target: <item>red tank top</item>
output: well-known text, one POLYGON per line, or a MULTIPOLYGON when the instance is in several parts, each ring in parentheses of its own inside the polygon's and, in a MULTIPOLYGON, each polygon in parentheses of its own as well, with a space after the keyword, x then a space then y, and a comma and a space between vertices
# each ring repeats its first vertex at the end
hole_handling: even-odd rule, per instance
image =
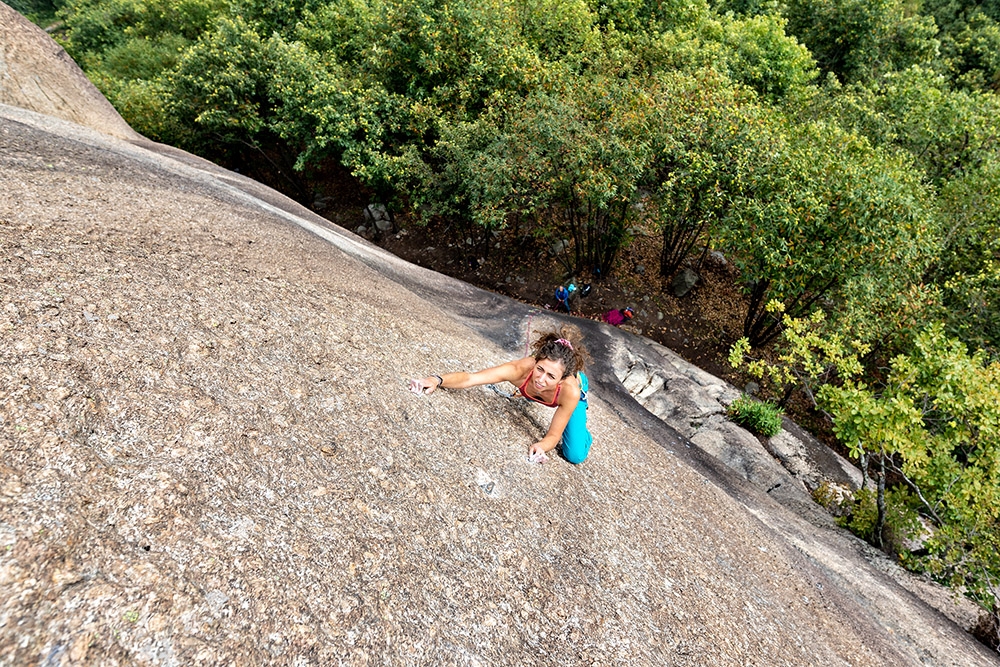
POLYGON ((518 389, 520 394, 529 400, 539 403, 548 407, 558 407, 558 399, 561 388, 561 382, 557 384, 556 392, 551 403, 547 403, 541 400, 528 395, 525 390, 526 386, 533 376, 534 372, 533 368, 522 385, 518 389))

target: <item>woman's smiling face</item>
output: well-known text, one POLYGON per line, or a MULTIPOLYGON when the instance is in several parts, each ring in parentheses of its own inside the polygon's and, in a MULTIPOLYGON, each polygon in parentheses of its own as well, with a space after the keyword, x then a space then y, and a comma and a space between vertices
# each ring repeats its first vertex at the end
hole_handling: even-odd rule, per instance
POLYGON ((559 382, 563 379, 565 367, 562 362, 549 359, 540 359, 536 360, 532 378, 532 383, 537 394, 542 394, 554 389, 559 382))

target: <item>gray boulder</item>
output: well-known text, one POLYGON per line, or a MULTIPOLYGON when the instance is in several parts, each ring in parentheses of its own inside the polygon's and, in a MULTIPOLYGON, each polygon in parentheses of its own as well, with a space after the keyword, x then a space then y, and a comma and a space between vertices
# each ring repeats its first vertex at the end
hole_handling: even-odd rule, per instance
POLYGON ((375 203, 377 204, 370 204, 365 207, 363 212, 366 223, 381 232, 387 232, 392 229, 393 223, 388 211, 384 205, 375 203))
POLYGON ((699 277, 697 273, 688 267, 686 267, 676 274, 672 282, 672 288, 675 296, 680 297, 684 296, 698 283, 699 277))

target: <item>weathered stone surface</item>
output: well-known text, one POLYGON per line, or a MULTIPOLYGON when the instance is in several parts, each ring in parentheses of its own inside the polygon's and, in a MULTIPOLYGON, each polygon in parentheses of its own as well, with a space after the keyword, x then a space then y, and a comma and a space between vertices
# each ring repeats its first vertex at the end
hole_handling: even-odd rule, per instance
POLYGON ((111 105, 79 69, 65 51, 43 31, 4 3, 0 2, 0 104, 15 106, 72 121, 108 134, 125 139, 138 139, 139 135, 130 128, 111 105))
POLYGON ((787 430, 783 430, 765 442, 765 447, 782 465, 788 472, 801 481, 810 490, 816 489, 823 481, 830 481, 842 484, 846 482, 852 489, 859 489, 862 483, 862 476, 860 470, 838 456, 834 455, 828 458, 834 465, 821 466, 808 448, 805 439, 791 434, 787 430))
MULTIPOLYGON (((789 420, 784 420, 784 429, 776 436, 761 443, 755 436, 725 419, 724 408, 741 393, 722 380, 690 364, 662 345, 647 340, 647 346, 624 344, 614 349, 611 359, 615 374, 630 393, 651 413, 690 439, 692 444, 813 525, 833 529, 831 517, 818 509, 809 492, 825 482, 827 492, 849 494, 861 486, 860 471, 789 420)), ((882 552, 861 545, 860 552, 879 571, 890 574, 900 584, 967 629, 975 623, 977 613, 971 601, 958 600, 942 589, 891 564, 882 552)), ((799 543, 803 550, 822 561, 834 558, 827 547, 810 540, 799 543)), ((851 579, 859 590, 870 590, 871 582, 852 574, 851 579)), ((879 598, 871 600, 873 607, 896 613, 879 598)))
POLYGON ((803 521, 641 409, 616 379, 610 363, 640 339, 596 323, 581 322, 595 357, 589 413, 596 444, 586 464, 527 464, 526 447, 543 433, 551 412, 479 390, 415 396, 405 389, 407 376, 493 365, 520 353, 529 317, 536 328, 553 321, 518 304, 406 264, 258 184, 166 147, 120 141, 50 117, 0 106, 0 480, 0 653, 8 664, 166 664, 827 665, 994 665, 990 653, 883 573, 850 536, 803 521))
POLYGON ((770 491, 786 483, 795 483, 764 449, 758 440, 750 433, 729 421, 721 418, 692 433, 690 438, 693 443, 720 460, 745 479, 770 491))

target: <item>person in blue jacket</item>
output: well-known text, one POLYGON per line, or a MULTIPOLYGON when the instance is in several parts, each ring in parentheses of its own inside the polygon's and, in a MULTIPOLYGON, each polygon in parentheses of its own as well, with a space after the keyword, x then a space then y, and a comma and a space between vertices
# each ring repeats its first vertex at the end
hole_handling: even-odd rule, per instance
POLYGON ((563 325, 557 330, 541 333, 531 347, 531 355, 498 366, 472 373, 464 372, 450 373, 411 380, 410 389, 416 393, 430 394, 440 388, 459 389, 507 381, 516 387, 516 396, 556 409, 544 438, 529 447, 529 457, 542 457, 559 445, 564 458, 574 464, 583 462, 589 453, 593 439, 587 427, 587 393, 589 382, 582 369, 590 357, 581 341, 580 331, 572 325, 563 325))
POLYGON ((571 309, 569 304, 570 292, 565 286, 560 285, 555 291, 555 297, 557 301, 557 309, 559 308, 564 309, 567 313, 571 313, 571 309))

